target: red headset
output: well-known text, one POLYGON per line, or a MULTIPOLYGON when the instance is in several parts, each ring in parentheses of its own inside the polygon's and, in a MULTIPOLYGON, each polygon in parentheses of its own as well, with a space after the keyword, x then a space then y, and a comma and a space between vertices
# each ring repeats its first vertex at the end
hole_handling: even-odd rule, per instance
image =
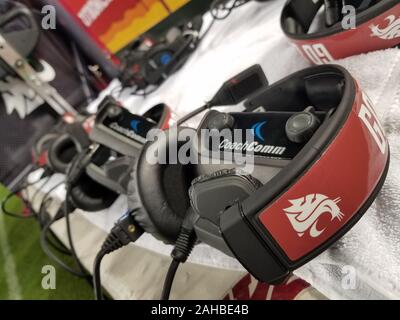
MULTIPOLYGON (((253 119, 245 123, 247 128, 255 128, 256 142, 263 145, 272 143, 268 142, 278 129, 282 138, 275 140, 285 144, 286 149, 279 157, 275 154, 256 156, 254 173, 250 176, 228 170, 208 174, 194 181, 190 192, 191 204, 198 216, 195 227, 199 239, 229 254, 233 254, 251 274, 263 282, 274 283, 284 280, 287 275, 325 250, 348 231, 362 216, 373 202, 385 180, 389 164, 389 148, 387 140, 370 101, 354 79, 344 68, 334 65, 324 65, 300 71, 260 91, 245 103, 249 111, 263 108, 265 112, 230 114, 237 124, 245 118, 253 119), (285 124, 274 128, 272 116, 290 117, 285 124), (297 144, 302 148, 289 160, 290 150, 297 144), (278 172, 268 173, 272 168, 280 168, 278 172), (289 161, 282 164, 282 157, 289 161), (264 183, 254 183, 255 179, 264 183)), ((233 121, 223 121, 234 128, 233 121)))
POLYGON ((354 55, 394 47, 400 45, 400 4, 398 0, 371 0, 367 1, 353 0, 346 0, 343 4, 342 0, 289 0, 284 7, 281 18, 281 25, 285 34, 298 48, 305 57, 314 64, 322 64, 354 55), (351 5, 356 9, 356 29, 343 29, 342 22, 347 17, 342 13, 350 8, 343 5, 351 5), (323 5, 325 13, 325 25, 314 32, 309 29, 323 5))

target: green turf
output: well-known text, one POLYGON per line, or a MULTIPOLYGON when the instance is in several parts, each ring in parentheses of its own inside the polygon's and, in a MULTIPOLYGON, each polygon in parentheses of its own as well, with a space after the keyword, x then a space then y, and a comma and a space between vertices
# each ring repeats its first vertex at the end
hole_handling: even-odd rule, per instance
MULTIPOLYGON (((5 215, 0 210, 4 224, 9 246, 16 266, 17 275, 21 290, 22 299, 54 300, 75 299, 83 300, 93 298, 93 290, 89 283, 70 274, 52 263, 41 250, 39 240, 39 228, 37 222, 32 219, 21 220, 9 217, 5 215), (56 290, 47 290, 43 289, 41 284, 43 275, 41 271, 44 265, 54 265, 56 268, 56 290)), ((6 278, 4 256, 0 245, 0 300, 5 299, 10 299, 10 294, 6 278)), ((7 210, 14 209, 18 212, 21 208, 21 203, 14 197, 12 203, 7 203, 7 210)), ((7 196, 8 192, 5 188, 0 185, 0 202, 7 196)))

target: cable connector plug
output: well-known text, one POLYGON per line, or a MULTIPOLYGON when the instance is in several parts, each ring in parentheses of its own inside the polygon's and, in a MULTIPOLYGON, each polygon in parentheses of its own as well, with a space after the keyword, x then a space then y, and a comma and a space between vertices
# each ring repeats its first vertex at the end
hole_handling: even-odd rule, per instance
POLYGON ((182 224, 181 230, 172 252, 171 251, 171 256, 173 259, 168 270, 165 280, 161 296, 161 300, 168 300, 169 298, 172 286, 176 272, 180 264, 186 262, 196 243, 197 239, 196 234, 194 230, 194 225, 197 217, 196 216, 194 210, 190 207, 182 224))
POLYGON ((102 300, 103 296, 102 292, 100 270, 101 262, 104 256, 116 250, 125 246, 131 242, 135 242, 145 231, 138 225, 134 219, 132 213, 135 211, 129 211, 119 219, 111 230, 109 234, 103 244, 95 259, 94 263, 93 274, 93 280, 95 296, 96 300, 102 300))
POLYGON ((125 246, 131 242, 135 242, 145 231, 137 224, 132 215, 132 211, 128 211, 124 216, 119 219, 111 230, 109 234, 103 244, 101 250, 104 254, 108 254, 124 246, 125 246))
POLYGON ((182 224, 181 230, 177 240, 176 241, 173 251, 171 253, 171 257, 175 260, 181 263, 185 263, 187 259, 192 251, 195 244, 197 240, 197 237, 194 231, 194 225, 196 216, 193 210, 189 209, 187 214, 182 224))
POLYGON ((94 144, 77 155, 73 160, 67 171, 66 178, 66 182, 67 188, 74 186, 82 175, 86 168, 90 163, 92 160, 92 158, 99 146, 100 145, 94 144))

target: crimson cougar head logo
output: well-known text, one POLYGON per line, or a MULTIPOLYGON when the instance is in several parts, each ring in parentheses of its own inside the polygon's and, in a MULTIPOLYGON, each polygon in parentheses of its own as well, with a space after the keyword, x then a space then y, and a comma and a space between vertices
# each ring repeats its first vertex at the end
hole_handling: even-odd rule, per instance
POLYGON ((324 232, 326 228, 319 230, 317 228, 317 224, 319 219, 323 214, 328 213, 331 215, 331 222, 335 219, 342 220, 344 216, 337 204, 342 200, 339 198, 332 200, 326 196, 321 194, 309 194, 307 196, 293 200, 288 201, 293 205, 284 210, 292 225, 299 237, 303 236, 305 232, 309 230, 309 233, 311 237, 315 238, 319 236, 324 232))

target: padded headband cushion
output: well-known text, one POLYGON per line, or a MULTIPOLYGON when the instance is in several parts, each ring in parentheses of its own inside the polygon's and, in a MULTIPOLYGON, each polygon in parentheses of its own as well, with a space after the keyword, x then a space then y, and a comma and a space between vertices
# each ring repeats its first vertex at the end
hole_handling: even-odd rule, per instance
MULTIPOLYGON (((358 14, 376 4, 379 0, 346 0, 342 4, 340 0, 312 0, 288 0, 283 10, 281 23, 284 31, 289 34, 294 35, 308 34, 310 27, 322 6, 327 10, 325 4, 328 2, 339 5, 338 12, 339 16, 335 17, 335 23, 339 22, 341 18, 341 5, 350 5, 356 8, 356 13, 358 14)), ((329 27, 331 24, 326 21, 329 27)), ((338 31, 342 31, 341 26, 338 31)))
POLYGON ((136 221, 148 232, 154 235, 155 237, 168 243, 174 243, 178 237, 183 219, 190 204, 188 193, 189 188, 194 177, 193 169, 191 165, 175 164, 150 164, 146 158, 146 153, 150 148, 156 148, 159 154, 163 154, 168 155, 170 147, 166 141, 173 141, 177 144, 178 148, 183 145, 186 141, 178 141, 176 127, 172 130, 165 132, 169 139, 157 139, 156 141, 147 143, 144 148, 138 161, 137 167, 132 174, 131 181, 128 188, 128 192, 129 206, 131 210, 136 210, 135 215, 136 221))
POLYGON ((282 17, 282 25, 284 30, 290 34, 307 33, 318 11, 323 4, 323 0, 312 1, 308 0, 294 0, 288 1, 283 10, 282 17))
POLYGON ((85 211, 92 212, 100 211, 110 207, 119 195, 94 181, 85 173, 84 173, 76 185, 76 186, 71 189, 70 196, 71 203, 77 208, 81 209, 85 211))

